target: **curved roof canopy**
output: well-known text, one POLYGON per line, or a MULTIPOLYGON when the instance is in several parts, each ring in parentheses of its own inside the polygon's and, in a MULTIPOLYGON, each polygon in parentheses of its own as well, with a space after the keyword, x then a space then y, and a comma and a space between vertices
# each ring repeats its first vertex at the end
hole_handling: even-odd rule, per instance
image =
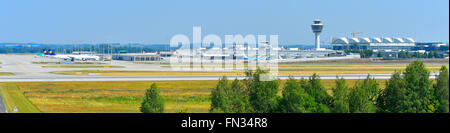
POLYGON ((415 42, 415 40, 409 37, 407 37, 403 39, 406 41, 404 42, 413 43, 415 42))
POLYGON ((339 38, 333 38, 332 40, 332 44, 349 44, 349 40, 347 38, 343 37, 339 38))
POLYGON ((382 43, 383 42, 381 38, 377 37, 373 37, 375 38, 372 38, 372 42, 377 43, 382 43))
POLYGON ((349 41, 351 43, 360 43, 360 40, 357 38, 350 38, 349 41))
POLYGON ((393 42, 392 38, 386 37, 384 38, 382 38, 383 43, 393 43, 393 42))
POLYGON ((363 37, 359 38, 360 42, 363 43, 371 43, 371 40, 369 38, 365 37, 363 37))
POLYGON ((404 43, 405 41, 401 38, 394 38, 394 40, 392 40, 396 43, 404 43))
POLYGON ((341 37, 337 38, 333 38, 332 40, 332 44, 360 44, 377 43, 415 43, 415 42, 412 38, 406 37, 407 38, 403 38, 395 37, 397 38, 383 37, 384 38, 376 37, 370 38, 364 37, 354 38, 341 37))

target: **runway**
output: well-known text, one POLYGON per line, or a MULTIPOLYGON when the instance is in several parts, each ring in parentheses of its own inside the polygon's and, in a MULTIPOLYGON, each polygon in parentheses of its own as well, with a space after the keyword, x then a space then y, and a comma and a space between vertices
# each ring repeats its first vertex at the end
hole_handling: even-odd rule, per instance
MULTIPOLYGON (((165 81, 188 80, 217 80, 223 76, 84 76, 68 75, 64 77, 22 77, 4 76, 0 77, 0 82, 33 82, 54 81, 165 81)), ((364 79, 368 76, 365 74, 353 74, 349 75, 340 75, 338 76, 347 79, 364 79)), ((371 78, 380 79, 389 79, 392 74, 375 74, 370 76, 371 78)), ((336 75, 319 75, 321 79, 336 79, 336 75)), ((293 78, 298 79, 304 78, 306 79, 312 75, 294 75, 293 78)), ((227 76, 228 79, 233 79, 237 78, 240 79, 244 79, 244 76, 227 76)), ((289 79, 289 76, 283 76, 277 76, 277 78, 282 80, 289 79)), ((430 76, 430 78, 434 78, 434 76, 430 76)))
MULTIPOLYGON (((41 68, 43 66, 52 64, 35 64, 31 63, 37 58, 33 55, 9 55, 0 55, 0 59, 2 68, 0 68, 0 72, 12 72, 16 75, 12 76, 0 76, 0 82, 32 82, 55 81, 160 81, 193 80, 217 80, 223 76, 218 75, 216 76, 189 75, 185 76, 113 76, 94 76, 72 75, 65 75, 53 74, 49 72, 55 71, 76 70, 122 70, 145 71, 161 71, 168 70, 168 68, 163 68, 158 65, 138 64, 122 61, 116 61, 106 65, 126 66, 126 68, 54 68, 41 68)), ((367 74, 342 74, 338 75, 332 74, 326 75, 319 75, 321 79, 336 79, 337 76, 342 77, 346 79, 365 79, 367 76, 367 74)), ((380 79, 389 79, 391 76, 391 74, 371 74, 371 78, 380 79)), ((304 78, 306 79, 312 75, 293 75, 294 78, 299 79, 304 78)), ((275 77, 282 80, 290 78, 286 75, 280 75, 275 77)), ((243 76, 228 76, 229 79, 233 79, 235 78, 242 79, 246 78, 243 76)), ((435 74, 431 74, 430 78, 435 78, 435 74)))
POLYGON ((4 103, 1 92, 0 93, 0 113, 6 113, 6 105, 5 107, 4 103))

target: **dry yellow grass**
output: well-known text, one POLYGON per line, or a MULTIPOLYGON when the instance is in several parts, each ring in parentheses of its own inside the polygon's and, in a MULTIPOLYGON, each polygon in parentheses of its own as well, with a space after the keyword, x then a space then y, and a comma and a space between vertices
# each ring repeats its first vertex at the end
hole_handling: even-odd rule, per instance
POLYGON ((127 71, 109 70, 84 70, 80 71, 59 71, 51 72, 55 74, 75 75, 84 75, 97 74, 107 76, 120 76, 139 75, 244 75, 244 73, 240 72, 197 72, 177 71, 127 71))
MULTIPOLYGON (((170 75, 176 75, 180 76, 187 75, 199 75, 197 76, 203 75, 228 76, 245 75, 245 73, 243 72, 199 72, 177 71, 126 71, 106 70, 85 70, 81 71, 59 71, 51 72, 55 74, 74 75, 92 75, 99 76, 97 75, 106 76, 149 76, 170 75)), ((355 71, 309 71, 305 72, 299 71, 281 71, 277 73, 279 74, 277 75, 311 75, 315 73, 318 74, 390 74, 394 72, 395 71, 361 71, 363 72, 355 71)))
POLYGON ((140 103, 144 94, 146 89, 153 83, 157 83, 159 89, 166 102, 166 112, 176 112, 178 108, 185 110, 189 112, 208 112, 210 101, 205 99, 209 99, 210 89, 216 85, 217 81, 133 81, 130 82, 31 82, 9 83, 7 84, 13 84, 20 88, 20 91, 36 108, 43 112, 44 108, 44 101, 43 96, 47 96, 46 107, 46 112, 93 112, 100 113, 108 112, 112 113, 121 112, 126 113, 139 112, 140 103), (177 106, 176 101, 178 101, 178 107, 177 106))
POLYGON ((40 112, 32 102, 23 95, 23 93, 17 85, 13 83, 0 83, 0 92, 2 96, 5 103, 6 108, 8 111, 9 112, 13 112, 14 107, 17 107, 19 113, 35 113, 40 112))
MULTIPOLYGON (((278 64, 278 67, 282 68, 285 67, 311 67, 315 68, 332 67, 354 67, 359 68, 357 67, 364 68, 369 68, 388 67, 397 67, 404 68, 410 64, 408 63, 368 63, 348 64, 336 63, 326 64, 328 63, 322 64, 310 64, 306 63, 302 64, 280 64, 282 63, 278 64)), ((441 67, 442 65, 449 66, 448 63, 426 63, 424 64, 428 67, 441 67)), ((191 68, 193 67, 183 66, 170 66, 170 64, 165 64, 167 65, 163 65, 160 67, 171 68, 191 68)), ((209 68, 218 67, 217 65, 204 65, 201 67, 205 68, 209 68)), ((221 66, 221 68, 232 68, 234 67, 225 66, 221 66)), ((247 66, 238 66, 240 67, 247 68, 247 66)))
MULTIPOLYGON (((279 64, 279 67, 362 67, 366 68, 375 67, 405 67, 409 65, 410 64, 404 63, 393 64, 381 63, 374 63, 370 64, 333 64, 315 65, 310 65, 302 64, 304 65, 296 64, 279 64)), ((440 67, 443 65, 448 66, 448 64, 444 63, 425 63, 426 67, 440 67)))
MULTIPOLYGON (((363 65, 299 65, 284 65, 286 66, 280 65, 279 67, 279 71, 278 75, 312 75, 313 73, 320 74, 390 74, 396 71, 400 71, 404 70, 406 65, 401 64, 399 65, 385 65, 371 65, 367 66, 363 65)), ((219 76, 224 75, 228 76, 245 75, 242 71, 225 72, 203 71, 137 71, 115 70, 80 70, 78 71, 56 71, 51 73, 57 74, 74 75, 93 75, 97 76, 101 75, 106 76, 133 76, 131 75, 142 76, 175 75, 181 76, 186 75, 214 75, 219 76)), ((432 72, 438 72, 440 68, 443 64, 432 64, 427 64, 427 69, 432 72)))
MULTIPOLYGON (((140 103, 146 89, 153 83, 157 84, 161 94, 165 100, 165 112, 176 112, 180 109, 195 113, 208 112, 210 105, 210 88, 216 87, 217 81, 119 81, 113 82, 110 81, 106 82, 31 82, 1 83, 10 86, 15 86, 15 88, 8 88, 2 87, 2 93, 10 94, 23 97, 19 99, 9 98, 18 101, 29 101, 29 104, 20 106, 35 108, 31 112, 44 112, 44 101, 43 96, 47 96, 46 107, 47 112, 60 112, 73 113, 82 112, 103 113, 107 112, 112 113, 132 113, 139 112, 140 103)), ((335 86, 335 80, 321 80, 328 93, 331 93, 331 88, 335 86)), ((360 80, 351 79, 346 82, 350 87, 360 80)), ((386 80, 377 80, 377 81, 383 89, 386 80)), ((280 80, 280 89, 284 86, 285 80, 280 80)), ((5 102, 11 103, 11 99, 5 102)))
MULTIPOLYGON (((291 68, 279 68, 279 71, 344 71, 342 72, 349 71, 375 71, 373 72, 380 71, 401 71, 405 69, 406 68, 399 67, 401 68, 367 68, 361 67, 363 68, 356 67, 358 68, 353 67, 343 68, 319 68, 321 67, 315 68, 295 68, 289 67, 291 68)), ((428 70, 433 71, 439 71, 440 67, 434 67, 430 68, 427 68, 428 70)))
POLYGON ((16 74, 9 72, 0 72, 0 76, 14 76, 16 74))

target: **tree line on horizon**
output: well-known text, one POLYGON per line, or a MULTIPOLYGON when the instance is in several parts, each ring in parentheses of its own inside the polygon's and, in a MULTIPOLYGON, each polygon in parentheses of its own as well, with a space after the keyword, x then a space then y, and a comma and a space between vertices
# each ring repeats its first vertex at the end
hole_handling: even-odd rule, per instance
POLYGON ((371 50, 357 49, 349 49, 343 51, 348 54, 351 53, 359 53, 361 58, 369 58, 376 57, 388 59, 402 59, 421 58, 443 58, 439 53, 438 51, 431 51, 422 53, 418 52, 415 52, 410 54, 410 52, 402 50, 396 54, 395 54, 392 58, 390 54, 384 54, 381 52, 377 52, 375 56, 375 53, 371 50))
MULTIPOLYGON (((408 65, 404 72, 395 72, 387 82, 385 88, 381 89, 375 79, 368 75, 367 78, 359 81, 353 86, 349 86, 344 78, 337 78, 335 87, 332 88, 332 94, 327 93, 325 88, 322 84, 319 76, 316 73, 307 79, 302 79, 298 80, 291 77, 285 82, 284 87, 280 89, 280 80, 263 81, 261 76, 268 72, 260 69, 253 71, 247 71, 245 80, 236 80, 231 81, 225 76, 221 78, 211 92, 211 106, 209 111, 213 113, 448 113, 449 111, 449 70, 443 65, 435 83, 429 78, 430 74, 421 61, 414 61, 408 65)), ((149 113, 160 113, 164 112, 164 105, 155 83, 146 93, 140 112, 149 113)))

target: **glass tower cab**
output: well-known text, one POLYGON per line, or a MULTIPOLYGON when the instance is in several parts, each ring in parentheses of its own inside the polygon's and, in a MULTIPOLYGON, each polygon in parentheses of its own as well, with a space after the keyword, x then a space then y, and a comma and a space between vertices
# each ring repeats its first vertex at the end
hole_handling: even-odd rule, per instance
POLYGON ((325 50, 321 48, 320 47, 320 33, 321 33, 323 28, 323 24, 321 23, 320 19, 316 19, 312 22, 314 23, 311 25, 313 33, 314 33, 315 37, 314 41, 314 45, 316 50, 325 50))

